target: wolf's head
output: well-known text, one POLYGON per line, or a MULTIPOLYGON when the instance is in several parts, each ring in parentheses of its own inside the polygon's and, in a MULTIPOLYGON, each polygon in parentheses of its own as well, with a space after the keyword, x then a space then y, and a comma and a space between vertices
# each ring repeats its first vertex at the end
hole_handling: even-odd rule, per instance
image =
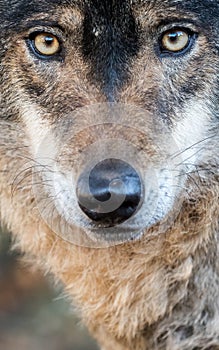
POLYGON ((164 229, 175 220, 185 200, 192 200, 202 192, 201 185, 206 186, 206 178, 215 179, 218 163, 218 47, 219 29, 218 20, 219 6, 217 1, 111 1, 107 0, 67 1, 0 1, 1 81, 1 119, 18 126, 19 132, 24 132, 30 160, 28 169, 33 171, 32 194, 42 216, 55 232, 75 243, 80 243, 81 236, 88 245, 95 245, 94 241, 112 243, 137 239, 144 234, 149 236, 164 229))

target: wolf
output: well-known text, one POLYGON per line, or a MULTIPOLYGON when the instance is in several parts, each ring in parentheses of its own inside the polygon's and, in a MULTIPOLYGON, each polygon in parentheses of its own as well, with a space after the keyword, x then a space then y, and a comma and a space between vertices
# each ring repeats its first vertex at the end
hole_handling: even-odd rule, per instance
POLYGON ((12 232, 14 243, 32 264, 53 275, 55 280, 60 281, 76 307, 84 323, 103 350, 219 350, 219 265, 218 260, 219 224, 219 150, 218 146, 219 108, 219 2, 215 0, 65 0, 0 0, 0 220, 12 232))

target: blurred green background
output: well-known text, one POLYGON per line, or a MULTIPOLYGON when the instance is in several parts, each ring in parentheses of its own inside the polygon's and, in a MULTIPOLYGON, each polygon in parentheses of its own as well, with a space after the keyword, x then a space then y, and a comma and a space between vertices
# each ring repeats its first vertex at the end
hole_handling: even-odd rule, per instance
POLYGON ((61 290, 55 290, 53 285, 38 272, 33 272, 19 262, 20 257, 18 252, 10 252, 11 239, 8 233, 0 231, 0 349, 9 350, 98 350, 95 343, 89 336, 78 320, 73 314, 71 305, 61 297, 61 290))

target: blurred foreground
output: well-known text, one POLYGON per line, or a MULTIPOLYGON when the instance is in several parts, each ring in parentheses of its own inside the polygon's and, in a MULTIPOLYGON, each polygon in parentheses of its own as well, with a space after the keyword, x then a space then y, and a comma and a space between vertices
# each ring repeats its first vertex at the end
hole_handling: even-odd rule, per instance
POLYGON ((40 273, 34 273, 19 263, 19 253, 9 253, 10 245, 10 236, 0 232, 0 349, 9 350, 96 350, 97 346, 80 324, 78 319, 71 314, 72 309, 68 302, 60 298, 58 293, 50 286, 40 273))

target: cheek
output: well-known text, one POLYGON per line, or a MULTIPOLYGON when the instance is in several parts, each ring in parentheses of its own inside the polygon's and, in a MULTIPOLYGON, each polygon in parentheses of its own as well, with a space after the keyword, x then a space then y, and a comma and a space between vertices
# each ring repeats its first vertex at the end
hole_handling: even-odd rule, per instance
POLYGON ((201 156, 200 150, 204 147, 204 142, 210 123, 210 113, 207 109, 205 104, 201 100, 195 99, 188 103, 182 112, 181 120, 177 121, 173 133, 173 137, 180 150, 182 153, 181 155, 184 162, 196 164, 201 156))

